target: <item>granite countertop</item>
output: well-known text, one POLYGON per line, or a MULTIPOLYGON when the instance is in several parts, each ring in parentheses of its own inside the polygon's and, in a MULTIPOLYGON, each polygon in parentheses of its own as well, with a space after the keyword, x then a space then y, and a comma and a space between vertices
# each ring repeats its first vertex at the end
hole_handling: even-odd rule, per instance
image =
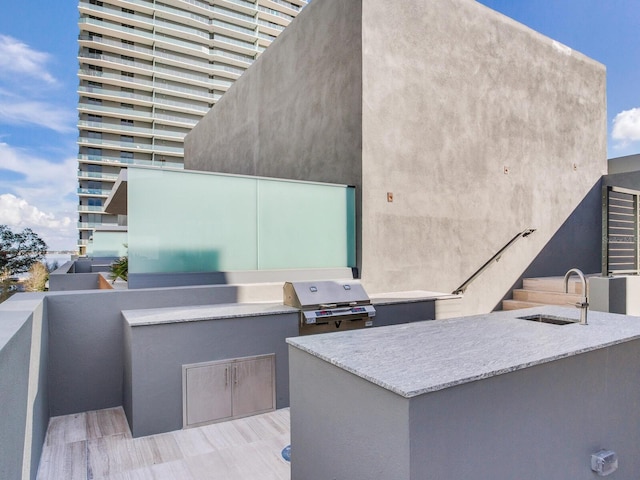
POLYGON ((418 290, 413 291, 406 291, 371 294, 370 298, 373 305, 380 305, 406 303, 411 303, 441 299, 447 299, 462 298, 458 295, 449 294, 438 292, 418 290))
POLYGON ((540 313, 579 320, 579 309, 549 306, 523 310, 498 312, 476 316, 419 322, 392 326, 291 338, 286 340, 290 345, 326 361, 373 383, 407 398, 498 375, 640 338, 640 318, 614 314, 590 311, 588 317, 589 325, 570 324, 561 326, 523 320, 518 317, 540 313))
POLYGON ((222 304, 198 306, 172 307, 121 311, 125 321, 131 326, 139 326, 172 323, 181 323, 208 320, 254 316, 276 315, 286 313, 299 313, 298 309, 286 306, 280 303, 263 302, 265 303, 222 304))

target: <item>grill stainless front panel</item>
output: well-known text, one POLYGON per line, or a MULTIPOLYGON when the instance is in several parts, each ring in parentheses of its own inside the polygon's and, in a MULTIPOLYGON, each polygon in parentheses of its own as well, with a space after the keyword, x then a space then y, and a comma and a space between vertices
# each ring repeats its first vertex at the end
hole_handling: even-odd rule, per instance
POLYGON ((284 286, 284 304, 301 309, 299 331, 300 335, 355 329, 373 326, 373 319, 376 313, 362 285, 357 282, 342 282, 321 281, 317 282, 287 282, 284 286))

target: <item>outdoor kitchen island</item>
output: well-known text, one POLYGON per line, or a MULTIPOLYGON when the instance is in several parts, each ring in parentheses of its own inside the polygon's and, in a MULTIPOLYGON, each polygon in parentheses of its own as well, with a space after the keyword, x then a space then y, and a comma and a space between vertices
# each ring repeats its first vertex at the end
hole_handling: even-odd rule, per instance
POLYGON ((591 455, 603 449, 616 452, 620 467, 609 477, 615 479, 637 479, 640 472, 640 318, 589 311, 589 324, 552 325, 517 318, 534 314, 579 319, 578 308, 544 307, 527 310, 500 312, 483 315, 288 339, 289 349, 292 460, 292 480, 393 480, 414 479, 460 480, 479 479, 557 480, 598 478, 591 468, 591 455))

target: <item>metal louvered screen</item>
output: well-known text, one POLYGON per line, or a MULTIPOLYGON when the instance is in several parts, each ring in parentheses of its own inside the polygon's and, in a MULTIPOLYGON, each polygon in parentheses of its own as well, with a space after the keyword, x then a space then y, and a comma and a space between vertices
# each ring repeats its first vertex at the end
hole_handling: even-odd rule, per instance
POLYGON ((603 190, 603 254, 602 271, 604 275, 615 274, 636 274, 640 273, 638 234, 638 210, 640 191, 636 191, 617 187, 605 186, 603 190))

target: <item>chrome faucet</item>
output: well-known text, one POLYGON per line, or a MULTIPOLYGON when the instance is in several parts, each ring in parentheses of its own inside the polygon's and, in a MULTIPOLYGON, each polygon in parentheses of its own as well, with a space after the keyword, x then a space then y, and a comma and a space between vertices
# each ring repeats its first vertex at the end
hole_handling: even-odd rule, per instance
POLYGON ((565 274, 564 279, 564 292, 568 294, 568 283, 569 279, 573 274, 578 275, 582 284, 582 292, 583 296, 574 305, 581 310, 580 317, 580 325, 587 325, 588 300, 587 295, 587 282, 583 273, 578 269, 572 268, 565 274))

